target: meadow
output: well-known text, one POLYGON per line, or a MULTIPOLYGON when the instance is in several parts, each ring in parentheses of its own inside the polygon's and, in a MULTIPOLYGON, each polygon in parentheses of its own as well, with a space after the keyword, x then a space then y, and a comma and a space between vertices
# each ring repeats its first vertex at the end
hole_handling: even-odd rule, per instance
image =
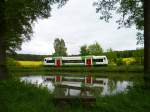
POLYGON ((64 66, 57 68, 53 66, 44 66, 42 62, 43 61, 16 61, 10 60, 8 66, 10 73, 31 74, 38 74, 36 75, 42 74, 46 74, 63 73, 76 73, 81 74, 92 73, 96 74, 101 73, 110 73, 115 72, 113 73, 120 72, 124 73, 122 72, 128 73, 126 72, 135 73, 143 73, 144 68, 143 65, 135 65, 137 64, 132 65, 128 64, 127 66, 126 64, 120 65, 116 65, 110 64, 107 66, 94 66, 90 67, 80 66, 64 66))

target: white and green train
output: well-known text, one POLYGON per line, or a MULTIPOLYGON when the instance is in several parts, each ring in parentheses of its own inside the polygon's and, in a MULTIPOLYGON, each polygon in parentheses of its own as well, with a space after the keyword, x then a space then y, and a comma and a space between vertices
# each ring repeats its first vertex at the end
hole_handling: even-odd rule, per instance
POLYGON ((61 66, 69 66, 82 65, 86 66, 101 65, 107 65, 108 63, 107 57, 105 56, 77 56, 75 57, 48 57, 44 58, 44 60, 43 64, 45 65, 58 66, 56 67, 61 66))

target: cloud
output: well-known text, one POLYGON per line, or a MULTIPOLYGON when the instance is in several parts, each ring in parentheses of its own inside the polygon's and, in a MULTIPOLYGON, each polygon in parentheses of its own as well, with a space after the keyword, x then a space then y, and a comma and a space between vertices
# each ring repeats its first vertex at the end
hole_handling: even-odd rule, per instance
POLYGON ((123 29, 117 30, 118 25, 115 22, 116 17, 109 23, 99 20, 98 15, 95 11, 95 7, 93 7, 92 3, 94 2, 91 0, 70 0, 65 6, 60 9, 56 9, 55 6, 52 12, 52 16, 48 19, 38 20, 38 22, 34 24, 33 31, 34 29, 34 34, 31 41, 27 43, 23 43, 22 48, 23 49, 17 53, 21 53, 40 54, 52 54, 54 51, 53 47, 53 43, 55 38, 63 38, 66 43, 67 48, 67 52, 70 54, 79 54, 80 48, 80 46, 86 44, 88 45, 93 43, 96 41, 100 43, 101 45, 105 50, 111 47, 112 49, 117 50, 121 50, 134 49, 137 47, 136 44, 136 29, 133 27, 129 29, 121 28, 123 29))

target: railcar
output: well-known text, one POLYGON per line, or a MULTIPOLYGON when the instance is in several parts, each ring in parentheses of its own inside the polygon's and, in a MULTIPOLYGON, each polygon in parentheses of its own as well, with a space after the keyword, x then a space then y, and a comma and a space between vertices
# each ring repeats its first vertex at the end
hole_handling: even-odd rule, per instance
POLYGON ((77 65, 90 66, 104 65, 108 65, 108 60, 106 56, 78 56, 74 57, 48 57, 44 58, 44 62, 43 63, 44 65, 59 66, 73 66, 77 65))

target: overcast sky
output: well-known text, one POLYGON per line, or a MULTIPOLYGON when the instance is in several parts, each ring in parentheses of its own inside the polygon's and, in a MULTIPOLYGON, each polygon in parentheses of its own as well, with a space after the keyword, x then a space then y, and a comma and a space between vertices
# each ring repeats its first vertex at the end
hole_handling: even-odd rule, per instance
POLYGON ((96 15, 95 8, 92 4, 93 4, 93 0, 69 0, 65 6, 60 9, 58 9, 54 8, 51 13, 52 15, 49 19, 38 20, 35 24, 33 28, 34 33, 31 41, 23 43, 21 51, 18 51, 18 53, 31 54, 49 54, 47 55, 54 53, 53 43, 55 38, 63 38, 66 44, 68 54, 79 54, 80 48, 81 45, 88 44, 86 45, 92 44, 97 41, 102 47, 105 51, 109 48, 111 48, 114 50, 127 50, 136 49, 137 45, 136 44, 136 29, 133 27, 129 29, 125 28, 117 29, 118 25, 115 21, 118 16, 116 16, 108 23, 105 22, 101 20, 100 21, 97 13, 96 15))

